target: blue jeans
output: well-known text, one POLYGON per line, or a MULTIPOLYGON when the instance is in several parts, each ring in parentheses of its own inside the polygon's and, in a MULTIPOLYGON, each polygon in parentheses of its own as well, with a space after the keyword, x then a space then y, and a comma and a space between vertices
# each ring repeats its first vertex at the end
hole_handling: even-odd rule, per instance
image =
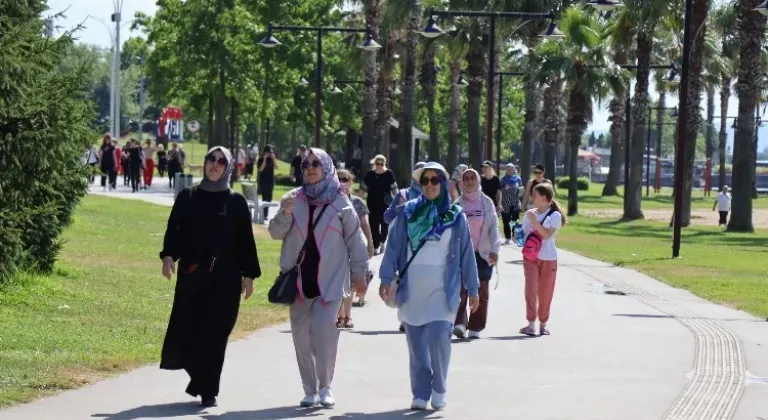
POLYGON ((445 393, 447 376, 450 361, 451 349, 451 334, 454 326, 448 321, 435 321, 419 326, 404 324, 409 351, 410 361, 410 377, 413 399, 429 400, 433 391, 439 393, 445 393))

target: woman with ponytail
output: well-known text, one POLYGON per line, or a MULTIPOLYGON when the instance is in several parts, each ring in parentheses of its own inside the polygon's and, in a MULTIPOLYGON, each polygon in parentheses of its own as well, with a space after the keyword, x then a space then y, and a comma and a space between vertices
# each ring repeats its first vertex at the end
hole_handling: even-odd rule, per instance
POLYGON ((519 330, 522 335, 537 336, 536 323, 537 318, 539 322, 538 336, 550 335, 547 325, 549 319, 557 272, 557 251, 554 239, 559 228, 567 222, 566 216, 562 213, 558 204, 554 199, 554 191, 550 183, 539 183, 533 187, 531 197, 532 209, 528 210, 524 218, 522 226, 526 239, 526 246, 530 235, 538 235, 541 240, 538 254, 535 259, 524 258, 523 262, 525 281, 526 314, 528 325, 519 330))

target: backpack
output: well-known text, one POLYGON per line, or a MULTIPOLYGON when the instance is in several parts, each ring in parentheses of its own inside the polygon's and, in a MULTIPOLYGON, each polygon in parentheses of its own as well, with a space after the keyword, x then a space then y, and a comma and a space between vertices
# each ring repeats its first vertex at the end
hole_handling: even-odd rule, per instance
MULTIPOLYGON (((543 243, 543 238, 540 233, 534 230, 527 236, 523 245, 522 249, 522 253, 524 261, 533 262, 537 260, 543 243)), ((542 223, 551 215, 556 211, 554 209, 550 209, 549 211, 542 220, 542 223)))

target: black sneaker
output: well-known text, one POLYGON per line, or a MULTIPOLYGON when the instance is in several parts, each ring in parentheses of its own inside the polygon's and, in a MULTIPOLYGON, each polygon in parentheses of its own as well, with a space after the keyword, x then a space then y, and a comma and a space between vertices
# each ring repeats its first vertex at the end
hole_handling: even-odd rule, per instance
POLYGON ((216 407, 218 405, 216 397, 202 397, 201 400, 201 407, 208 408, 212 407, 216 407))

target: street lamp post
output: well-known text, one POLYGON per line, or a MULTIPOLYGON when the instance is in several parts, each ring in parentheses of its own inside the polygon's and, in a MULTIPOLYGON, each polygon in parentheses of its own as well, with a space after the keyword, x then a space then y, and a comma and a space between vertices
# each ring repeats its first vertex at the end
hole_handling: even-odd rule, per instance
POLYGON ((502 111, 504 80, 504 76, 524 76, 525 72, 496 72, 495 74, 499 76, 498 98, 497 115, 496 144, 496 172, 500 174, 501 154, 502 130, 502 111))
POLYGON ((495 36, 496 22, 497 18, 510 19, 518 19, 527 21, 539 19, 550 19, 550 23, 547 29, 539 36, 546 39, 559 39, 564 38, 564 34, 555 25, 555 11, 543 13, 513 12, 462 11, 444 10, 436 10, 432 8, 429 12, 429 20, 427 25, 421 33, 424 37, 434 38, 443 34, 442 30, 434 24, 434 16, 455 17, 473 17, 490 18, 488 60, 489 66, 487 74, 487 88, 486 136, 484 151, 481 161, 492 157, 493 145, 493 115, 495 98, 493 94, 494 82, 494 73, 493 68, 495 61, 495 36))
POLYGON ((375 51, 382 47, 372 38, 370 30, 366 28, 317 27, 309 26, 278 26, 270 23, 266 37, 257 43, 264 48, 274 48, 281 44, 273 35, 273 31, 306 32, 315 32, 317 37, 317 45, 316 49, 317 59, 315 97, 315 147, 320 147, 321 143, 322 96, 323 67, 322 50, 323 45, 322 41, 324 34, 329 32, 344 33, 363 33, 367 34, 366 39, 358 48, 368 51, 375 51))

